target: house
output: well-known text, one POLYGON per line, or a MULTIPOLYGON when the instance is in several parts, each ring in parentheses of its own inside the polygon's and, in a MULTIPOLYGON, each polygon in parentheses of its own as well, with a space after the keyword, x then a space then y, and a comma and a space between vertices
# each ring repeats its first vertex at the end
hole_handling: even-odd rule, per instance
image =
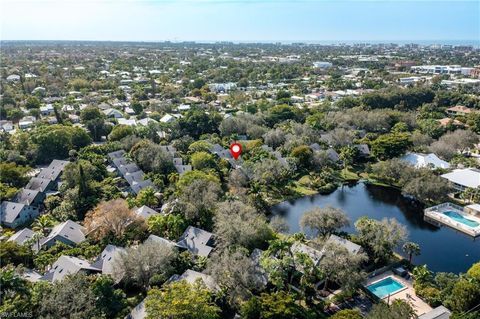
POLYGON ((7 76, 6 80, 9 82, 19 82, 21 78, 20 75, 13 74, 8 76, 7 76))
POLYGON ((33 126, 33 125, 36 120, 36 118, 32 116, 26 116, 19 120, 19 121, 18 125, 20 129, 27 129, 33 126))
POLYGON ((475 111, 467 107, 461 105, 457 105, 447 109, 446 112, 448 115, 459 116, 465 116, 475 111))
POLYGON ((0 131, 6 132, 10 132, 14 130, 14 125, 12 121, 2 120, 0 120, 0 131))
POLYGON ((35 232, 28 228, 21 229, 23 230, 18 231, 7 240, 7 241, 11 241, 15 242, 20 245, 22 245, 26 242, 34 237, 35 233, 35 232))
POLYGON ((51 268, 41 279, 42 280, 53 282, 60 280, 62 280, 65 276, 81 272, 90 273, 96 272, 100 271, 96 268, 91 266, 89 262, 83 259, 75 257, 67 256, 63 255, 58 258, 51 268))
POLYGON ((151 216, 155 215, 160 214, 160 213, 149 207, 144 205, 144 206, 141 207, 136 209, 135 212, 137 215, 138 216, 142 218, 147 219, 151 216))
POLYGON ((176 120, 176 117, 170 114, 165 114, 160 120, 161 123, 170 123, 176 120))
POLYGON ((436 168, 434 169, 441 168, 448 169, 450 166, 448 162, 442 160, 437 156, 433 153, 428 154, 418 153, 408 153, 402 157, 401 156, 401 160, 417 168, 429 167, 430 168, 436 168))
POLYGON ((167 281, 169 283, 184 280, 188 283, 190 284, 194 284, 196 282, 200 280, 208 289, 213 291, 218 290, 220 289, 216 282, 215 281, 212 276, 208 275, 193 270, 187 269, 182 275, 178 275, 176 274, 170 277, 167 281))
POLYGON ((118 120, 118 124, 121 125, 132 126, 136 126, 137 124, 136 120, 134 119, 129 119, 121 118, 116 119, 118 120))
POLYGON ((108 155, 111 160, 124 157, 126 153, 124 150, 119 150, 114 152, 108 153, 108 155))
POLYGON ((448 118, 445 118, 437 120, 440 124, 442 127, 446 127, 451 124, 451 125, 458 126, 462 126, 463 124, 463 123, 455 119, 448 118))
POLYGON ((357 144, 353 146, 357 149, 358 149, 360 156, 366 157, 370 156, 370 150, 367 144, 357 144))
POLYGON ((151 188, 156 189, 156 188, 152 181, 148 179, 138 183, 131 185, 131 190, 136 194, 137 194, 142 190, 146 188, 151 188))
POLYGON ((143 126, 147 126, 151 123, 155 124, 159 123, 155 120, 150 118, 143 118, 145 119, 141 119, 137 121, 137 125, 143 126))
POLYGON ((102 274, 106 274, 110 275, 114 278, 116 282, 120 282, 122 276, 114 272, 114 265, 117 260, 122 257, 120 256, 126 252, 125 248, 124 248, 108 244, 102 252, 97 258, 90 266, 102 272, 102 274))
POLYGON ((29 181, 27 185, 25 187, 26 189, 35 190, 41 192, 45 192, 53 189, 55 184, 52 180, 35 177, 32 177, 29 181))
POLYGON ((136 306, 132 310, 125 318, 126 319, 142 319, 146 318, 147 315, 145 305, 145 299, 136 306))
POLYGON ((55 226, 47 237, 43 238, 40 242, 40 246, 48 248, 52 246, 58 241, 71 246, 75 246, 86 239, 85 235, 85 231, 84 227, 70 220, 68 220, 65 222, 55 226))
POLYGON ((111 108, 109 108, 103 111, 107 118, 117 118, 115 119, 123 118, 123 114, 119 110, 111 108))
POLYGON ((450 181, 455 189, 459 191, 462 191, 468 188, 476 188, 480 186, 480 170, 473 168, 467 168, 463 169, 457 169, 445 174, 440 176, 450 181))
POLYGON ((192 170, 192 166, 190 165, 175 165, 175 168, 180 175, 184 175, 183 174, 192 170))
POLYGON ((204 230, 191 226, 189 226, 182 235, 177 243, 179 247, 185 248, 195 255, 207 257, 214 248, 210 246, 213 244, 213 234, 204 230))
POLYGON ((38 208, 33 206, 28 205, 9 201, 2 201, 0 208, 0 218, 1 224, 7 227, 12 228, 16 228, 32 220, 37 217, 40 213, 38 208))
POLYGON ((181 248, 177 245, 178 244, 174 242, 165 238, 161 237, 152 234, 144 241, 147 242, 154 242, 166 245, 172 247, 172 248, 175 247, 181 248))
POLYGON ((45 106, 41 106, 40 108, 40 112, 42 116, 48 116, 54 114, 55 110, 52 104, 48 104, 45 106))
POLYGON ((13 200, 15 202, 38 207, 41 203, 42 204, 45 198, 45 194, 41 191, 23 188, 18 191, 13 200))
POLYGON ((341 246, 345 248, 350 254, 354 254, 354 255, 359 253, 363 250, 361 246, 350 241, 346 239, 333 234, 332 234, 326 242, 325 245, 334 244, 340 245, 341 246))
MULTIPOLYGON (((304 254, 310 257, 316 267, 322 258, 322 252, 305 244, 299 242, 295 242, 291 247, 291 250, 295 255, 300 254, 304 254)), ((303 270, 299 269, 297 270, 301 271, 303 270)))
POLYGON ((451 315, 451 314, 450 310, 443 306, 438 306, 430 311, 419 316, 418 319, 449 319, 451 315))

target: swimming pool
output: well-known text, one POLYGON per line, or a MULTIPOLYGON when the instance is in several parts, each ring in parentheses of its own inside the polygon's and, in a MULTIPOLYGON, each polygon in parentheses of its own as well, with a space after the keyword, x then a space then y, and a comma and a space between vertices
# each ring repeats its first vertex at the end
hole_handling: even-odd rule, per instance
POLYGON ((375 283, 368 285, 366 288, 371 292, 381 299, 387 296, 397 292, 402 289, 406 287, 405 286, 391 277, 387 277, 375 283))
POLYGON ((466 218, 461 214, 457 212, 453 211, 445 211, 447 212, 443 212, 443 214, 456 221, 470 227, 474 228, 480 226, 480 223, 476 222, 476 221, 466 218))

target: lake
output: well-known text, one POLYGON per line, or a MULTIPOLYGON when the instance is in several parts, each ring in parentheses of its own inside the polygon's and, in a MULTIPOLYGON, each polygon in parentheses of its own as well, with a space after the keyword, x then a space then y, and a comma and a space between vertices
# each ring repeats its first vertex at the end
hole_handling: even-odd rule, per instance
POLYGON ((474 263, 480 261, 480 237, 475 240, 468 236, 447 227, 438 228, 428 223, 423 220, 423 208, 402 195, 399 191, 394 189, 361 183, 341 187, 329 195, 314 195, 283 202, 272 207, 272 213, 284 217, 290 227, 290 233, 300 232, 299 220, 303 214, 315 207, 321 207, 330 206, 343 209, 351 219, 351 226, 343 230, 350 232, 355 232, 353 224, 359 217, 366 216, 376 219, 389 218, 394 218, 406 226, 409 232, 409 240, 418 243, 421 247, 421 256, 413 256, 413 263, 418 264, 427 264, 432 271, 452 272, 457 273, 466 271, 474 263))

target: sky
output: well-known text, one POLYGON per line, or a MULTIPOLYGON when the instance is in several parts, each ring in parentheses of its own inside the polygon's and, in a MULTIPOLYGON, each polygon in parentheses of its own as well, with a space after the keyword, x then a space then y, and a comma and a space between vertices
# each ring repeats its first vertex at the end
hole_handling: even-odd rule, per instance
POLYGON ((311 41, 412 41, 431 40, 436 41, 455 40, 459 41, 468 40, 480 42, 480 0, 457 1, 437 0, 337 0, 333 1, 321 0, 165 0, 136 1, 131 0, 0 0, 0 40, 91 40, 114 41, 264 41, 268 42, 311 41))

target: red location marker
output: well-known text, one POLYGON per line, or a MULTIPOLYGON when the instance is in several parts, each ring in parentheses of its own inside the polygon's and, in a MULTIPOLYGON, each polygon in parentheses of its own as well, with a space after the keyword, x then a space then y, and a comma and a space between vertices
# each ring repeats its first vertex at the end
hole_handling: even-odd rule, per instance
POLYGON ((230 150, 233 157, 234 157, 236 161, 241 154, 242 149, 241 144, 237 143, 232 143, 230 147, 230 150))

